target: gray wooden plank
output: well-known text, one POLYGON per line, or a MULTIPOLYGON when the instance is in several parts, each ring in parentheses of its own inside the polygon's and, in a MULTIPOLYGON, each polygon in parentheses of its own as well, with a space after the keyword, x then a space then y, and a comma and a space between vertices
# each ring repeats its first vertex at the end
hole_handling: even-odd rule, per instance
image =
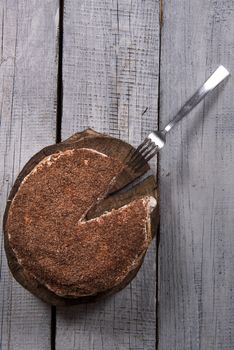
MULTIPOLYGON (((136 145, 144 138, 151 129, 157 127, 158 73, 159 43, 159 5, 157 1, 151 0, 142 1, 118 0, 109 1, 105 0, 95 0, 85 1, 65 0, 64 17, 63 72, 63 85, 64 93, 63 104, 62 135, 63 139, 75 132, 91 127, 98 131, 105 132, 128 141, 136 145)), ((56 349, 93 349, 97 350, 106 349, 131 349, 138 350, 155 348, 156 316, 155 312, 156 306, 156 251, 154 242, 136 279, 127 288, 116 295, 96 304, 79 306, 71 309, 57 308, 57 324, 56 349)), ((156 169, 156 159, 151 164, 156 169)))
MULTIPOLYGON (((0 203, 1 223, 7 196, 16 176, 24 164, 33 154, 46 145, 55 142, 56 116, 56 91, 57 77, 56 50, 57 20, 56 15, 59 1, 50 0, 43 2, 28 0, 15 1, 11 0, 1 0, 0 5, 0 203)), ((50 307, 39 301, 15 282, 8 270, 3 245, 3 236, 1 231, 0 254, 0 349, 48 350, 50 346, 50 307)))
MULTIPOLYGON (((159 350, 192 350, 223 349, 230 350, 234 348, 234 230, 234 165, 233 158, 234 120, 233 116, 234 104, 233 96, 234 76, 227 83, 204 102, 168 136, 168 144, 162 152, 160 158, 161 224, 161 234, 159 254, 160 273, 159 280, 159 350)), ((221 63, 234 73, 234 4, 233 0, 208 1, 196 0, 164 1, 164 16, 162 34, 160 123, 162 127, 208 75, 221 63)))

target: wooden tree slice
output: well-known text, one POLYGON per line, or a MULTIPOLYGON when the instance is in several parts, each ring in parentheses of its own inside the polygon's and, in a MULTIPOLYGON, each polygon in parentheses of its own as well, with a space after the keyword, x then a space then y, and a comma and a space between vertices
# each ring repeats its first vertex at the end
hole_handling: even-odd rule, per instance
MULTIPOLYGON (((11 212, 16 195, 18 195, 20 187, 35 170, 37 165, 50 156, 56 158, 58 154, 75 150, 88 149, 96 151, 113 158, 122 167, 124 158, 125 158, 132 146, 122 141, 109 136, 97 133, 89 128, 82 133, 78 133, 61 143, 46 147, 30 159, 21 172, 16 180, 9 197, 6 208, 4 218, 4 236, 6 253, 10 270, 17 281, 32 293, 46 302, 55 305, 69 305, 84 302, 94 301, 101 297, 115 292, 123 288, 134 278, 142 263, 145 252, 140 256, 137 263, 119 283, 91 295, 82 295, 78 297, 74 295, 59 294, 57 290, 52 290, 49 286, 30 272, 22 265, 20 260, 12 247, 12 241, 9 240, 9 233, 7 227, 7 223, 11 214, 11 221, 19 220, 19 218, 14 219, 11 212)), ((142 197, 149 196, 157 198, 155 179, 151 176, 126 192, 116 192, 113 194, 105 194, 105 197, 97 202, 87 213, 86 218, 88 220, 99 217, 104 213, 124 206, 133 201, 142 197)), ((145 164, 144 168, 137 174, 133 174, 128 169, 121 169, 121 177, 118 177, 118 183, 115 187, 115 191, 123 187, 144 173, 149 169, 148 164, 145 164)), ((150 213, 152 229, 151 227, 150 239, 147 244, 148 245, 156 231, 158 220, 158 206, 150 213)), ((29 211, 29 222, 30 220, 30 209, 29 211)))

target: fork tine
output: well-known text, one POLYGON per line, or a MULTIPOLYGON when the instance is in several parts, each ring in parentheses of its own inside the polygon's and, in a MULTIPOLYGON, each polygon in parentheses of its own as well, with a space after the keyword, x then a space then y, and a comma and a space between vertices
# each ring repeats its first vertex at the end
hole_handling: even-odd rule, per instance
POLYGON ((149 146, 142 154, 142 155, 145 159, 149 153, 154 150, 156 146, 155 145, 154 143, 150 144, 149 146))
POLYGON ((147 138, 142 142, 144 143, 142 143, 138 146, 137 151, 141 153, 146 149, 147 149, 150 144, 151 144, 151 140, 148 138, 147 138))
MULTIPOLYGON (((150 146, 150 150, 147 152, 143 152, 145 153, 143 154, 138 152, 137 156, 133 159, 130 160, 129 165, 133 170, 140 169, 140 167, 144 166, 145 164, 145 158, 144 154, 145 154, 147 155, 151 150, 153 150, 152 146, 150 146)), ((144 150, 147 151, 147 150, 148 149, 144 150)))
POLYGON ((140 157, 138 156, 141 155, 144 150, 147 149, 148 145, 150 142, 150 140, 149 139, 145 139, 142 144, 139 145, 135 151, 133 148, 133 152, 129 152, 129 155, 127 157, 129 160, 126 162, 131 163, 140 157))
POLYGON ((143 165, 144 165, 146 164, 142 162, 138 162, 140 163, 137 163, 133 169, 136 174, 141 168, 142 170, 143 165))
POLYGON ((141 161, 142 157, 141 153, 137 152, 134 154, 134 158, 131 158, 128 163, 128 166, 132 168, 134 168, 137 163, 141 161))
POLYGON ((158 151, 158 147, 156 146, 151 154, 148 155, 145 159, 147 162, 152 158, 155 156, 158 151))
POLYGON ((135 150, 133 147, 127 154, 124 159, 124 162, 127 163, 132 157, 135 152, 135 150))
POLYGON ((128 153, 125 159, 125 162, 128 167, 135 172, 137 172, 141 167, 145 165, 145 162, 147 162, 157 153, 158 149, 158 148, 155 144, 151 139, 147 137, 135 150, 133 149, 128 153))
POLYGON ((135 172, 136 172, 146 164, 145 161, 145 160, 141 155, 137 160, 130 164, 131 169, 135 172))
POLYGON ((133 155, 132 159, 135 157, 133 156, 138 156, 139 152, 141 155, 143 151, 144 153, 144 150, 148 148, 148 144, 149 145, 151 141, 150 140, 146 138, 143 142, 143 143, 138 146, 133 155))
POLYGON ((145 158, 143 158, 141 153, 137 151, 135 151, 133 157, 130 159, 129 160, 127 164, 129 168, 131 168, 133 171, 135 168, 140 163, 142 163, 143 166, 145 161, 144 159, 145 158))
POLYGON ((138 171, 142 166, 145 161, 148 161, 148 159, 151 159, 151 154, 155 154, 157 152, 155 148, 155 144, 151 144, 147 150, 146 148, 146 150, 142 155, 141 153, 141 157, 138 162, 133 162, 135 163, 131 165, 133 166, 135 171, 138 171))

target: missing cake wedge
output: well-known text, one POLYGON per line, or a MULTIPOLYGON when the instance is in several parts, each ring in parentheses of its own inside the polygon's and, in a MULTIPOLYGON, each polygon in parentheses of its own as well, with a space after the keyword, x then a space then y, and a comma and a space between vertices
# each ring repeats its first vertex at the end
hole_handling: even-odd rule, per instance
POLYGON ((119 173, 124 172, 123 151, 115 154, 115 148, 126 150, 130 146, 122 141, 98 134, 89 130, 67 142, 46 148, 33 157, 21 172, 10 194, 4 217, 5 248, 11 273, 24 287, 46 302, 55 305, 66 305, 95 300, 103 296, 120 290, 135 276, 142 263, 145 254, 155 232, 158 216, 157 195, 155 191, 155 180, 151 178, 139 183, 136 187, 124 192, 110 193, 118 177, 118 188, 122 187, 133 179, 131 174, 125 173, 123 180, 119 180, 119 173))

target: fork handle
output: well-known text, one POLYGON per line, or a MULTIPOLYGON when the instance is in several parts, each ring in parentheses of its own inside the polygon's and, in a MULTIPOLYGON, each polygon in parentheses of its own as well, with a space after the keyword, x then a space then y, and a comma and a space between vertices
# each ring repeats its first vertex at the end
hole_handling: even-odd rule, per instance
POLYGON ((165 127, 162 132, 164 135, 168 132, 185 116, 210 92, 214 90, 224 79, 228 77, 230 73, 228 71, 224 66, 220 65, 216 70, 208 79, 182 107, 176 115, 165 127))

